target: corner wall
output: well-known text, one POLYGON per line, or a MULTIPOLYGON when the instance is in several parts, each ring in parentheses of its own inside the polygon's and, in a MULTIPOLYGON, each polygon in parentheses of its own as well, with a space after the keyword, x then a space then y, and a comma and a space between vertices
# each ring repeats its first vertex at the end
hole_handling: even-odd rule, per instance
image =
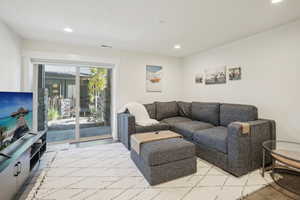
POLYGON ((20 79, 21 59, 21 55, 20 51, 21 45, 21 41, 20 37, 11 30, 7 25, 0 21, 0 72, 1 70, 0 77, 0 91, 19 91, 20 89, 20 79))
POLYGON ((300 110, 300 27, 300 21, 298 21, 272 30, 264 33, 259 34, 237 42, 184 58, 184 97, 189 101, 211 101, 231 103, 252 104, 258 107, 260 118, 268 118, 276 120, 277 124, 277 135, 279 139, 294 141, 300 141, 300 128, 299 124, 300 120, 299 116, 300 110), (242 81, 229 81, 225 84, 217 85, 200 85, 194 83, 195 74, 206 68, 227 65, 240 65, 242 68, 242 81))

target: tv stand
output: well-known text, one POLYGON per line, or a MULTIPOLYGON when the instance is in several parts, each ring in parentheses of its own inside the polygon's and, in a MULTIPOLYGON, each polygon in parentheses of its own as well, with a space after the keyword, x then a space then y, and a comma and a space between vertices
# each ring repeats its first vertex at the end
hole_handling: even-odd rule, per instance
POLYGON ((0 200, 11 200, 17 197, 20 189, 31 174, 33 173, 34 169, 38 164, 41 158, 46 151, 47 146, 46 139, 47 131, 42 131, 35 133, 29 133, 24 136, 19 140, 9 146, 10 149, 13 149, 8 153, 11 155, 7 155, 6 152, 1 154, 2 158, 0 156, 0 200))

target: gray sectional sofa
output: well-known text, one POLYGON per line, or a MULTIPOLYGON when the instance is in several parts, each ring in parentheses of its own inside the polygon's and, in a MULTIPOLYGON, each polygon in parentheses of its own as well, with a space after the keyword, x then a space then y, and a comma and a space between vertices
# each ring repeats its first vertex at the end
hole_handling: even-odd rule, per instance
POLYGON ((220 103, 192 102, 157 102, 150 104, 146 104, 145 106, 151 118, 156 119, 161 123, 151 126, 137 126, 135 123, 135 117, 127 112, 118 114, 118 135, 121 142, 130 150, 130 135, 148 132, 164 130, 171 130, 182 135, 187 140, 193 142, 196 146, 196 152, 198 156, 236 176, 240 176, 245 174, 260 167, 262 163, 262 144, 264 141, 276 138, 276 129, 274 120, 258 119, 258 112, 256 107, 251 105, 228 104, 220 103), (242 124, 234 122, 246 122, 250 127, 249 133, 244 134, 242 124))

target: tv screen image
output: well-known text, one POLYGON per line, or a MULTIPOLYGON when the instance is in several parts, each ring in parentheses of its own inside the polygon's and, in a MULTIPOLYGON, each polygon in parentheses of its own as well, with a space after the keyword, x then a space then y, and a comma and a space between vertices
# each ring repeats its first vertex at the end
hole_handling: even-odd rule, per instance
POLYGON ((14 92, 0 92, 0 151, 2 150, 19 139, 32 129, 32 103, 33 97, 32 93, 14 92))

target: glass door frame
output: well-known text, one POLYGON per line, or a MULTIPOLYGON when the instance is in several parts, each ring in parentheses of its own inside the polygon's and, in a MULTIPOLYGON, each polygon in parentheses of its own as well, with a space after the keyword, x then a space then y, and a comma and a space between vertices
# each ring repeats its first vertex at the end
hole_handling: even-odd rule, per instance
MULTIPOLYGON (((34 67, 35 81, 32 82, 36 85, 32 88, 35 88, 35 91, 38 91, 38 79, 39 81, 38 65, 45 65, 49 64, 53 65, 62 66, 60 65, 73 67, 76 69, 75 86, 75 95, 76 99, 75 104, 75 112, 76 116, 75 121, 76 121, 75 126, 75 140, 65 140, 60 142, 62 143, 66 143, 70 142, 73 143, 80 142, 82 141, 80 135, 80 71, 81 67, 91 67, 111 69, 112 71, 110 80, 111 82, 111 86, 110 107, 110 111, 111 115, 110 119, 111 129, 111 137, 115 139, 114 134, 115 130, 116 132, 116 127, 114 118, 115 116, 114 112, 115 108, 114 109, 115 103, 115 96, 116 92, 114 91, 115 89, 115 76, 116 72, 115 71, 115 66, 117 65, 111 64, 107 64, 101 63, 103 64, 91 63, 87 64, 77 63, 76 60, 73 64, 72 62, 66 65, 64 62, 51 62, 51 59, 49 63, 49 61, 45 62, 38 62, 32 63, 34 67)), ((35 128, 37 131, 37 117, 35 120, 35 128)), ((35 92, 36 96, 35 99, 37 99, 38 92, 35 92)), ((36 114, 38 105, 34 110, 35 110, 36 114)), ((89 138, 90 137, 85 138, 88 140, 89 138)))
POLYGON ((76 100, 75 107, 76 112, 75 113, 76 118, 75 129, 75 141, 79 141, 80 139, 80 67, 76 66, 76 75, 75 82, 76 92, 75 96, 76 100))

